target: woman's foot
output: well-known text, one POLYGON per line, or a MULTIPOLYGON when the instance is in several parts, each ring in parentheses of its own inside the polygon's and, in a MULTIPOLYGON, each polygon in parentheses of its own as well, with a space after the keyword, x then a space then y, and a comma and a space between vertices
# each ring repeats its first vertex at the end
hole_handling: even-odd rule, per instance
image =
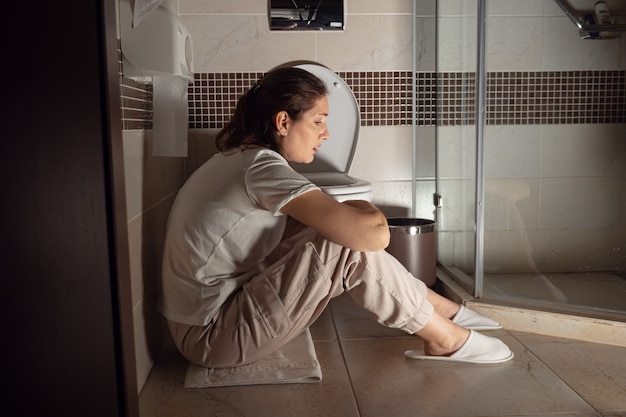
POLYGON ((461 305, 459 310, 452 319, 452 322, 464 328, 475 330, 495 330, 503 327, 498 322, 461 305))
POLYGON ((425 350, 410 350, 405 352, 405 356, 412 359, 431 360, 447 361, 482 364, 492 364, 505 362, 511 360, 514 356, 512 351, 501 340, 483 335, 472 330, 467 340, 458 350, 451 354, 447 355, 434 355, 430 354, 425 350))
POLYGON ((497 322, 472 310, 442 296, 428 288, 427 299, 433 306, 436 312, 443 317, 447 318, 456 324, 467 329, 478 330, 493 330, 502 328, 502 326, 497 322))
POLYGON ((419 331, 416 334, 424 340, 424 351, 426 355, 439 356, 448 356, 452 354, 462 347, 469 337, 470 331, 453 323, 440 315, 435 311, 426 325, 419 331))
POLYGON ((465 338, 451 340, 451 342, 443 344, 438 342, 424 341, 424 354, 431 356, 449 356, 453 354, 459 350, 466 342, 469 337, 469 330, 465 338))

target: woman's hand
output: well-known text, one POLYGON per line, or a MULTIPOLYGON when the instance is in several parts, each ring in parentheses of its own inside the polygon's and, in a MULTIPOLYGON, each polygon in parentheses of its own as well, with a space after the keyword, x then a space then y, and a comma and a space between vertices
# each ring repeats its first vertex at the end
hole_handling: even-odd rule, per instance
POLYGON ((361 200, 351 200, 340 203, 319 190, 314 190, 300 195, 285 205, 281 211, 313 229, 331 241, 354 250, 365 251, 375 251, 382 250, 388 246, 390 237, 388 224, 386 218, 382 212, 369 202, 361 200))

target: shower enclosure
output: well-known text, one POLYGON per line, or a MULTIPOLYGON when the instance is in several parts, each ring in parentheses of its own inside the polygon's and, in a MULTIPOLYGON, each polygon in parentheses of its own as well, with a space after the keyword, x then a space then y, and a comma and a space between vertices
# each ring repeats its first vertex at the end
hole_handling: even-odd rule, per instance
MULTIPOLYGON (((458 1, 438 0, 437 5, 437 181, 438 264, 474 296, 487 302, 626 321, 626 35, 604 40, 585 39, 557 0, 522 2, 491 0, 458 1)), ((593 10, 595 0, 570 0, 566 7, 581 16, 593 10)), ((626 20, 626 3, 608 1, 617 20, 626 20)))

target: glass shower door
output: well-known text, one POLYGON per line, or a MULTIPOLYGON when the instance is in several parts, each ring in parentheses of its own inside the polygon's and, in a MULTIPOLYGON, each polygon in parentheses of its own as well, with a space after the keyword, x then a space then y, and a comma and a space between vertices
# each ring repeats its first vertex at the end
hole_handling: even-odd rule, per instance
POLYGON ((437 211, 439 264, 470 292, 484 301, 623 321, 626 316, 626 158, 626 118, 623 110, 626 97, 624 61, 610 59, 615 55, 626 56, 626 43, 583 40, 559 7, 551 2, 519 2, 514 7, 504 2, 481 0, 462 2, 439 0, 438 4, 437 57, 437 191, 440 201, 437 211), (606 59, 590 63, 584 59, 585 54, 602 51, 606 59), (489 45, 487 58, 484 45, 489 45))
POLYGON ((461 282, 469 292, 474 293, 476 265, 476 209, 477 135, 475 121, 475 98, 477 39, 477 11, 475 2, 460 2, 452 0, 442 0, 437 2, 437 175, 437 196, 438 200, 436 216, 438 225, 438 258, 439 264, 461 282))
MULTIPOLYGON (((485 42, 488 46, 486 98, 488 102, 487 121, 484 133, 484 222, 483 299, 513 305, 623 320, 626 316, 626 221, 624 215, 626 196, 626 119, 624 111, 626 98, 624 62, 612 57, 626 55, 626 44, 608 40, 582 39, 578 30, 555 1, 512 5, 488 0, 489 13, 485 42), (592 53, 599 58, 590 61, 583 57, 592 53)), ((626 12, 626 5, 613 11, 619 14, 626 12)))

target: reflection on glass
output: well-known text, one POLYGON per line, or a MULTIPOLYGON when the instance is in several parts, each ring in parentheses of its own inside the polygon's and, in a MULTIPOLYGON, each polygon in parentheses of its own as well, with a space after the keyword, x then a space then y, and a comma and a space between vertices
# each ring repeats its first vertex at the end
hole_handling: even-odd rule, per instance
POLYGON ((528 183, 524 180, 511 179, 505 180, 486 180, 485 185, 485 222, 486 226, 484 263, 485 272, 484 291, 486 296, 505 297, 515 288, 518 297, 565 303, 569 300, 564 293, 552 283, 548 276, 541 274, 535 263, 532 246, 528 238, 527 229, 518 207, 519 202, 529 197, 531 193, 528 183))

